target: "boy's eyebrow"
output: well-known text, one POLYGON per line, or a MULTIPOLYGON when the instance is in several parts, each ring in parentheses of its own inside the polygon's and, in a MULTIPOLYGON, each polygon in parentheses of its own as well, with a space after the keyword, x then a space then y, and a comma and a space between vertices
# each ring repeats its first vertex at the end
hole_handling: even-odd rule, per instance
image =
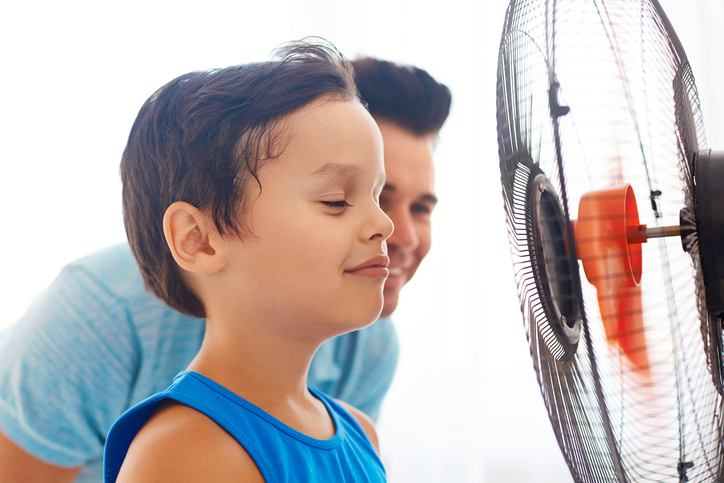
POLYGON ((312 175, 325 177, 330 179, 353 176, 359 174, 361 170, 360 166, 342 164, 340 163, 328 163, 323 166, 312 173, 312 175))
MULTIPOLYGON (((422 194, 418 199, 418 201, 425 201, 430 203, 434 205, 438 203, 438 198, 434 195, 430 193, 422 194)), ((394 186, 395 185, 385 184, 383 188, 383 191, 395 192, 396 190, 394 186)))

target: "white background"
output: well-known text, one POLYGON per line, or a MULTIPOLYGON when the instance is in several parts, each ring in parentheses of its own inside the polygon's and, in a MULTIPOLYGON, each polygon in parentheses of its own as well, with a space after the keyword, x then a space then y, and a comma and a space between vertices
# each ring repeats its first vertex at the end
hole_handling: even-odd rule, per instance
MULTIPOLYGON (((335 0, 175 1, 71 2, 6 2, 0 10, 0 252, 2 263, 0 285, 0 329, 14 323, 67 262, 101 248, 123 241, 118 164, 130 127, 141 104, 154 90, 172 78, 189 71, 263 60, 278 43, 311 35, 325 36, 350 58, 363 54, 419 65, 453 90, 453 108, 436 154, 439 205, 434 216, 433 251, 405 292, 395 317, 402 344, 401 365, 378 426, 390 482, 562 482, 571 481, 546 416, 527 349, 510 264, 500 190, 495 123, 495 88, 497 52, 507 1, 366 0, 349 2, 335 0)), ((688 53, 697 80, 710 146, 724 150, 723 35, 724 11, 721 0, 661 0, 688 53)))

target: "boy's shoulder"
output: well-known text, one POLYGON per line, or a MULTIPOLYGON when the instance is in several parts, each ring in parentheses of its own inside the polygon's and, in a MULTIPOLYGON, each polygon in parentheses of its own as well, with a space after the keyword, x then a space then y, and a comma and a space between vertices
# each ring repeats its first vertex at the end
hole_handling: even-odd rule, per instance
POLYGON ((344 408, 357 422, 364 431, 371 443, 377 453, 379 454, 379 442, 375 426, 373 421, 367 414, 353 406, 339 399, 335 399, 335 402, 344 408))
POLYGON ((180 482, 217 481, 242 481, 252 483, 263 483, 264 479, 252 459, 240 444, 227 432, 212 420, 196 410, 178 402, 168 400, 163 402, 137 435, 130 446, 120 473, 116 482, 145 482, 168 481, 180 482))

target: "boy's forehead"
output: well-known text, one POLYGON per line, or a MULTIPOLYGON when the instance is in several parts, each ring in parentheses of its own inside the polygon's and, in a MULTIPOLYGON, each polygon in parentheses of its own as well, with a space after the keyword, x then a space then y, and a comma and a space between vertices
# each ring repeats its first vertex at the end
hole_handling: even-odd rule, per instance
POLYGON ((353 151, 362 148, 369 148, 371 144, 376 148, 382 149, 382 137, 374 120, 358 100, 342 100, 338 97, 323 96, 313 102, 299 109, 280 121, 280 127, 283 134, 285 149, 295 153, 305 151, 312 151, 319 152, 341 150, 353 151))
POLYGON ((352 176, 360 174, 362 170, 359 166, 339 163, 328 163, 311 173, 314 175, 326 178, 332 179, 352 176))
POLYGON ((356 99, 346 99, 338 95, 326 94, 318 97, 312 101, 305 105, 288 114, 282 118, 282 122, 285 122, 291 125, 296 124, 307 124, 310 118, 314 118, 334 110, 334 108, 343 105, 352 105, 356 104, 366 111, 356 99))
POLYGON ((370 174, 377 178, 384 174, 382 137, 376 123, 358 100, 342 100, 338 97, 323 96, 280 120, 275 127, 276 135, 275 144, 279 147, 277 161, 269 164, 288 171, 294 171, 301 175, 310 175, 322 181, 352 178, 370 174))

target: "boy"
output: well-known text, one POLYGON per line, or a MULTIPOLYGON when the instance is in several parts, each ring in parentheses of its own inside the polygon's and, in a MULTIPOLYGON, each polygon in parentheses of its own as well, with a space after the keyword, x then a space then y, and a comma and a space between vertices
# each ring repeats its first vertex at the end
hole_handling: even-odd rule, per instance
POLYGON ((288 46, 280 60, 182 76, 157 91, 143 106, 131 132, 121 165, 125 225, 131 246, 147 286, 168 305, 184 313, 207 319, 203 346, 188 368, 166 391, 129 410, 113 427, 106 443, 105 468, 106 481, 250 481, 384 481, 384 471, 375 450, 376 438, 371 421, 361 412, 306 387, 306 375, 313 355, 324 340, 370 325, 381 313, 388 261, 385 242, 392 232, 392 223, 378 205, 385 179, 380 130, 358 99, 349 66, 326 47, 301 43, 288 46))

